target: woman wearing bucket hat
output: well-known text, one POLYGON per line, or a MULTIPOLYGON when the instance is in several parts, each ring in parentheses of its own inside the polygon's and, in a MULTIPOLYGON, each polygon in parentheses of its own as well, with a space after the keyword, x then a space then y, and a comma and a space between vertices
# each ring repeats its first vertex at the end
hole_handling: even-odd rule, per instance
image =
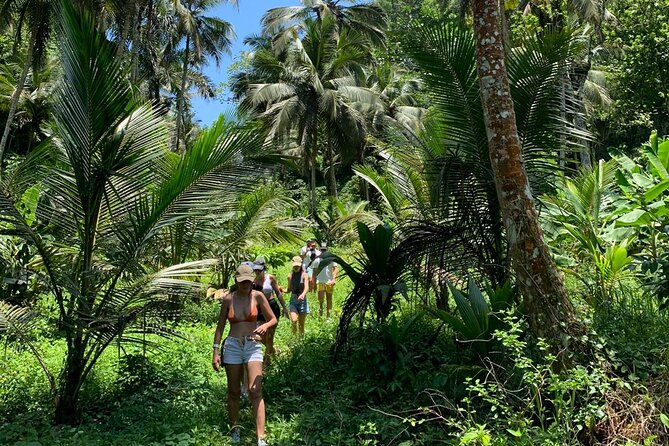
MULTIPOLYGON (((281 315, 281 308, 283 308, 284 315, 288 317, 288 310, 281 291, 276 280, 275 276, 268 274, 266 270, 265 258, 259 255, 254 261, 253 269, 255 274, 253 288, 263 293, 268 301, 273 312, 278 321, 281 315), (281 307, 279 306, 280 301, 281 307)), ((274 338, 276 330, 276 325, 269 328, 263 337, 263 341, 266 347, 267 362, 269 362, 269 358, 276 353, 274 346, 274 338)), ((258 323, 265 322, 265 318, 262 314, 258 314, 258 323)))
POLYGON ((240 396, 240 385, 242 374, 245 367, 248 378, 248 390, 255 416, 258 445, 264 446, 265 410, 262 394, 262 370, 263 358, 261 336, 278 323, 264 294, 251 288, 255 277, 252 267, 247 264, 241 264, 235 273, 236 290, 228 293, 223 297, 219 319, 214 336, 212 365, 215 371, 219 371, 221 362, 224 364, 227 378, 227 402, 229 419, 231 427, 231 441, 237 444, 240 440, 240 433, 238 425, 240 396), (221 347, 220 342, 227 322, 230 322, 230 330, 221 347), (258 308, 267 320, 263 324, 257 325, 258 308))
POLYGON ((292 258, 292 271, 288 275, 287 279, 288 283, 287 292, 291 293, 289 308, 292 325, 292 331, 294 335, 297 334, 299 324, 299 332, 300 336, 304 336, 304 326, 306 317, 309 312, 308 302, 306 297, 309 290, 309 279, 307 274, 302 267, 302 259, 299 255, 292 258))

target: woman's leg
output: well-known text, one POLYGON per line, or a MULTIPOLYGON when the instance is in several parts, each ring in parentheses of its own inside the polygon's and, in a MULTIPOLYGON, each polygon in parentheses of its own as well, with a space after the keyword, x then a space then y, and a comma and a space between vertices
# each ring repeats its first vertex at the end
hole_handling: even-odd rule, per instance
POLYGON ((230 426, 232 428, 238 425, 240 397, 240 383, 243 370, 243 364, 225 364, 225 367, 227 379, 227 403, 230 426))
POLYGON ((323 310, 324 298, 326 293, 325 289, 318 289, 317 293, 319 306, 319 317, 323 315, 323 310))
POLYGON ((326 317, 330 319, 330 314, 332 309, 333 295, 333 287, 329 287, 331 288, 326 288, 326 317))
POLYGON ((299 328, 299 332, 301 337, 303 337, 304 336, 305 322, 307 314, 308 313, 302 313, 298 315, 299 328))
POLYGON ((246 367, 249 381, 249 389, 248 389, 255 417, 256 425, 256 433, 258 438, 264 438, 265 432, 265 409, 264 400, 262 394, 262 379, 263 363, 259 361, 253 361, 246 364, 246 367))
POLYGON ((293 335, 296 335, 297 333, 298 313, 296 311, 292 311, 291 309, 290 315, 292 326, 292 331, 293 335))

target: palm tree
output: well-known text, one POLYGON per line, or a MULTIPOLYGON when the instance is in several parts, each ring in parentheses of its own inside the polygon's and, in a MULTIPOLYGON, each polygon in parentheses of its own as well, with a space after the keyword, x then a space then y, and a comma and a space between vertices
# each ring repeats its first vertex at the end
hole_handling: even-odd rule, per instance
POLYGON ((14 40, 18 45, 21 41, 24 26, 29 26, 29 40, 26 47, 26 55, 24 64, 11 99, 9 112, 0 141, 0 167, 8 141, 10 131, 21 95, 24 89, 29 70, 38 68, 43 61, 51 28, 51 17, 55 3, 51 0, 0 0, 0 31, 6 29, 13 19, 16 19, 14 40))
POLYGON ((579 333, 580 327, 560 276, 544 240, 521 153, 521 142, 518 133, 514 108, 505 61, 504 44, 499 20, 500 14, 499 3, 495 0, 472 0, 476 48, 476 62, 492 171, 514 268, 532 329, 538 335, 554 343, 554 347, 560 350, 559 346, 579 333))
POLYGON ((221 3, 224 0, 174 0, 174 9, 177 19, 174 25, 172 41, 170 43, 171 50, 177 48, 183 43, 182 73, 180 86, 177 92, 176 129, 174 150, 178 152, 184 122, 185 98, 188 87, 187 80, 190 67, 205 65, 207 56, 212 57, 218 67, 222 56, 230 51, 231 41, 234 37, 234 32, 230 23, 221 19, 204 15, 209 8, 221 3))
POLYGON ((269 184, 264 184, 256 190, 248 194, 242 195, 237 202, 236 211, 227 214, 227 218, 220 218, 203 230, 200 235, 204 240, 207 247, 203 252, 210 257, 219 259, 216 273, 216 281, 219 286, 227 287, 230 277, 241 260, 248 260, 250 249, 253 244, 292 243, 299 241, 299 236, 305 226, 304 218, 286 218, 287 211, 298 206, 295 201, 286 197, 285 190, 269 184))
POLYGON ((144 260, 156 240, 170 227, 188 219, 206 218, 211 213, 217 192, 232 196, 258 179, 253 176, 261 170, 250 165, 254 155, 262 153, 263 134, 255 127, 242 128, 219 119, 181 157, 169 152, 169 133, 159 110, 138 100, 115 58, 116 48, 97 27, 92 15, 64 2, 59 24, 60 58, 63 64, 63 77, 55 103, 53 139, 34 151, 0 187, 0 228, 2 234, 23 237, 38 251, 59 312, 60 327, 66 340, 67 349, 65 361, 58 376, 55 419, 57 423, 77 423, 79 391, 100 356, 112 342, 141 341, 141 332, 169 333, 159 326, 136 325, 137 320, 161 316, 174 299, 185 296, 199 285, 189 280, 211 266, 211 261, 194 262, 157 269, 145 266, 144 260), (32 225, 15 205, 25 188, 39 180, 42 185, 42 196, 32 225))
POLYGON ((339 31, 333 18, 325 17, 321 20, 306 19, 299 31, 295 26, 291 31, 291 39, 287 39, 288 33, 284 33, 282 42, 273 46, 272 51, 262 48, 253 55, 251 74, 239 78, 246 87, 243 93, 245 107, 260 113, 260 118, 269 123, 271 137, 277 139, 294 137, 302 151, 305 167, 309 169, 311 195, 310 212, 316 217, 316 199, 315 195, 317 158, 320 146, 324 147, 324 158, 328 160, 328 191, 331 197, 336 197, 336 189, 334 163, 335 152, 360 146, 364 136, 364 120, 362 114, 350 104, 355 103, 375 103, 375 94, 368 89, 358 86, 355 73, 369 58, 369 46, 353 31, 339 31), (320 137, 326 140, 320 144, 320 137))
POLYGON ((426 109, 420 106, 416 95, 421 89, 420 80, 407 70, 395 64, 385 61, 371 67, 365 71, 364 84, 379 96, 375 107, 371 110, 370 127, 376 134, 380 134, 390 126, 406 131, 410 134, 414 133, 420 129, 426 109))
POLYGON ((262 19, 263 34, 276 39, 296 26, 300 27, 308 20, 333 20, 338 32, 345 30, 355 30, 363 37, 374 45, 383 46, 385 42, 386 15, 382 8, 373 3, 363 2, 355 2, 350 6, 342 6, 338 0, 301 0, 302 6, 292 6, 269 9, 262 19))
MULTIPOLYGON (((356 173, 380 193, 384 205, 383 212, 398 224, 399 245, 415 263, 427 263, 425 282, 430 287, 432 282, 429 272, 441 270, 453 275, 466 276, 474 270, 493 285, 501 285, 507 280, 510 270, 501 211, 492 174, 476 72, 475 45, 471 30, 446 22, 441 24, 415 25, 408 31, 409 38, 404 44, 407 55, 423 75, 421 81, 426 87, 426 100, 433 104, 423 123, 424 128, 414 133, 397 132, 385 141, 373 140, 383 159, 381 173, 368 166, 355 167, 356 173)), ((509 52, 507 63, 512 84, 514 106, 518 116, 518 132, 523 144, 523 157, 532 189, 546 191, 556 177, 557 154, 562 140, 572 141, 582 133, 562 120, 559 107, 561 95, 559 82, 572 56, 579 48, 577 36, 569 33, 543 33, 509 52)))

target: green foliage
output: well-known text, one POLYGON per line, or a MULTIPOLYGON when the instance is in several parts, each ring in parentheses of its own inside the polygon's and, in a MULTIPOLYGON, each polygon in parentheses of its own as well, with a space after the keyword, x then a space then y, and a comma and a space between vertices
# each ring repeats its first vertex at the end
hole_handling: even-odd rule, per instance
POLYGON ((0 184, 0 235, 21 238, 36 249, 48 285, 58 307, 59 324, 68 346, 68 356, 61 369, 56 414, 57 422, 77 422, 78 393, 99 357, 113 343, 145 343, 141 333, 150 332, 172 335, 159 321, 173 312, 173 305, 200 287, 193 279, 203 273, 213 261, 184 263, 160 269, 148 262, 154 242, 168 230, 189 219, 204 219, 214 207, 217 194, 236 195, 244 186, 255 183, 259 174, 250 169, 254 156, 262 156, 263 135, 253 126, 242 128, 221 118, 180 157, 167 151, 168 134, 162 118, 152 105, 138 100, 115 57, 115 49, 98 28, 93 16, 65 2, 59 22, 60 52, 64 75, 55 104, 55 131, 52 139, 34 152, 0 184), (42 193, 35 213, 29 212, 19 203, 34 203, 34 194, 29 187, 40 182, 42 193))
POLYGON ((525 338, 526 328, 523 323, 509 316, 505 320, 509 326, 503 331, 496 331, 493 336, 501 343, 500 362, 486 361, 484 374, 465 379, 468 394, 461 403, 453 402, 443 393, 433 392, 433 405, 424 407, 423 413, 412 420, 431 419, 449 426, 452 430, 448 435, 456 440, 452 444, 531 445, 575 445, 583 435, 587 435, 604 416, 605 395, 614 383, 596 366, 576 366, 562 373, 553 371, 555 356, 551 354, 545 341, 525 338))
POLYGON ((667 231, 669 223, 669 172, 669 140, 658 137, 657 132, 652 132, 648 143, 644 144, 641 149, 642 159, 636 161, 624 155, 618 155, 614 158, 620 166, 615 178, 626 201, 619 203, 619 211, 621 215, 616 224, 622 227, 630 227, 634 229, 642 250, 635 256, 640 260, 644 283, 650 291, 656 295, 662 303, 661 309, 666 306, 669 289, 669 235, 667 231))
POLYGON ((504 325, 500 315, 510 309, 514 300, 514 294, 510 282, 506 282, 504 286, 494 290, 490 288, 487 290, 488 302, 477 285, 470 277, 468 284, 468 293, 463 293, 448 282, 448 286, 456 304, 460 319, 448 312, 438 308, 428 308, 429 312, 444 322, 456 333, 461 336, 461 340, 472 346, 479 353, 488 353, 492 345, 492 336, 495 331, 504 329, 504 325))
POLYGON ((607 64, 615 102, 612 110, 602 112, 599 124, 605 137, 603 147, 614 147, 625 146, 629 149, 634 148, 643 142, 648 132, 656 128, 663 134, 669 134, 669 22, 665 16, 669 4, 668 0, 639 0, 634 2, 614 1, 606 4, 616 17, 615 24, 607 28, 607 46, 614 50, 608 52, 607 64))
POLYGON ((406 296, 407 288, 402 276, 404 269, 404 261, 393 248, 393 231, 387 224, 379 225, 373 230, 363 223, 357 222, 358 235, 362 251, 355 255, 355 263, 350 263, 338 256, 330 252, 323 254, 319 267, 319 271, 330 263, 335 262, 340 266, 355 286, 347 298, 342 311, 337 338, 336 351, 342 350, 347 341, 348 329, 355 316, 364 317, 368 309, 372 309, 377 322, 383 323, 397 306, 397 296, 402 295, 406 296))
POLYGON ((589 293, 583 298, 594 307, 609 303, 613 298, 622 297, 626 280, 631 278, 630 264, 632 260, 626 249, 634 238, 634 231, 629 228, 622 227, 617 223, 620 212, 620 200, 614 189, 617 169, 615 161, 601 161, 590 170, 582 169, 574 179, 564 178, 558 182, 555 195, 541 197, 546 209, 542 216, 545 223, 547 237, 551 240, 553 249, 564 270, 581 280, 589 289, 589 293), (576 269, 574 265, 589 266, 592 270, 576 269))

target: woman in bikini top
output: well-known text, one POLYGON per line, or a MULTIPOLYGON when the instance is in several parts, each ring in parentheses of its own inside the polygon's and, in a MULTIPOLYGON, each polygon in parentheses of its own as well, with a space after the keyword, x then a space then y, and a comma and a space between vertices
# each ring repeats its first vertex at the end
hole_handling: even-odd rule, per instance
POLYGON ((232 294, 227 316, 228 321, 231 325, 236 324, 240 322, 245 322, 256 323, 258 314, 257 305, 254 304, 255 299, 249 295, 248 299, 250 307, 247 312, 247 315, 245 319, 238 319, 235 314, 234 305, 234 299, 236 292, 232 294))

